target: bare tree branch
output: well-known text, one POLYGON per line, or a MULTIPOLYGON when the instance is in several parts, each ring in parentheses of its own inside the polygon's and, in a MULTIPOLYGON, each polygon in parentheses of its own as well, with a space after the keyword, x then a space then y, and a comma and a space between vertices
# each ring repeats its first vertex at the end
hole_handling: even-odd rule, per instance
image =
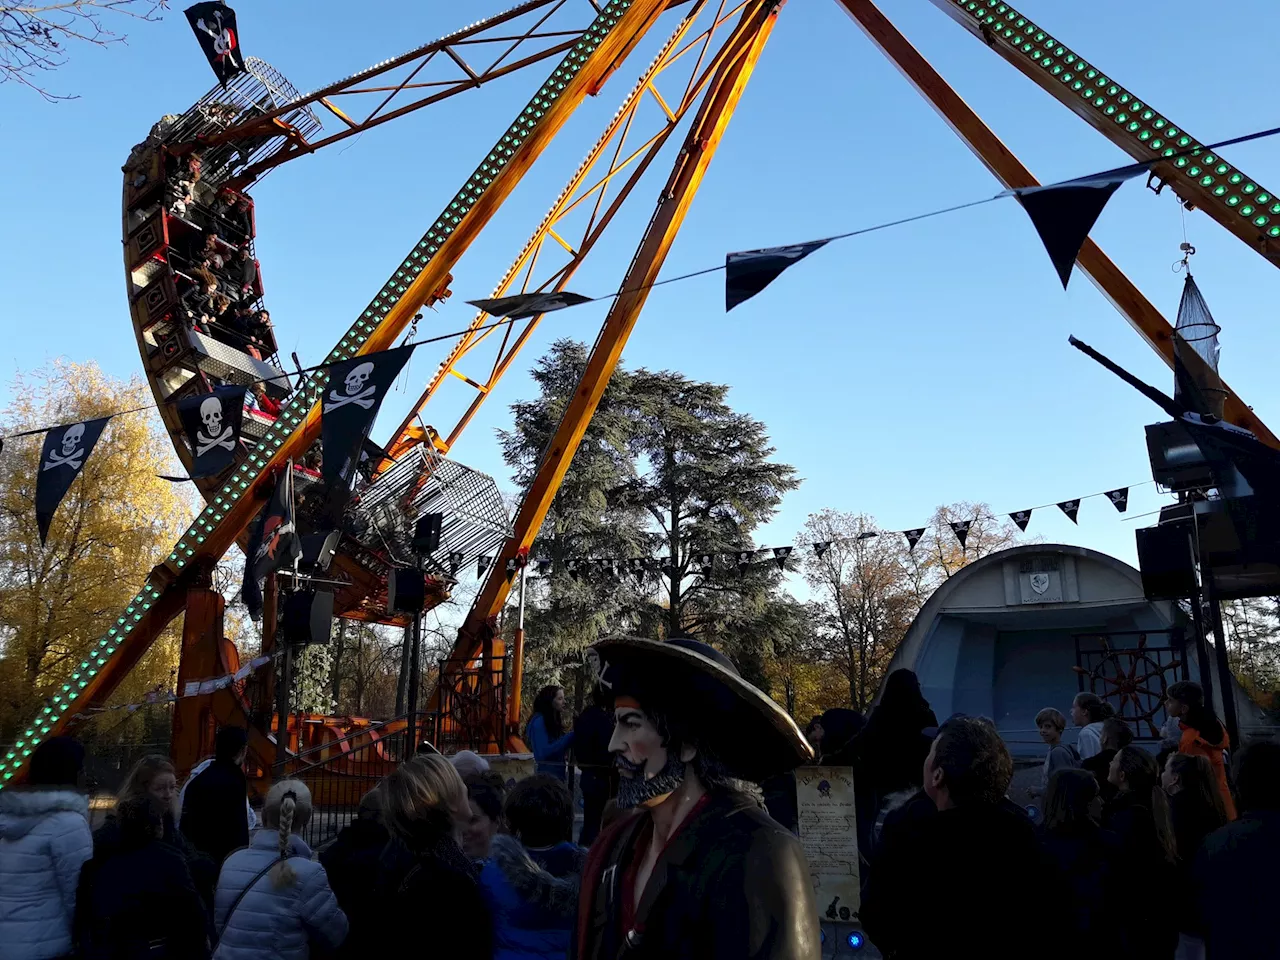
POLYGON ((0 0, 0 84, 11 81, 32 89, 49 102, 74 99, 75 95, 53 94, 39 82, 42 74, 61 68, 69 59, 68 47, 77 42, 103 47, 128 41, 126 36, 111 29, 103 21, 103 16, 153 22, 161 20, 160 11, 167 9, 167 0, 69 0, 47 3, 22 3, 15 0, 0 0))

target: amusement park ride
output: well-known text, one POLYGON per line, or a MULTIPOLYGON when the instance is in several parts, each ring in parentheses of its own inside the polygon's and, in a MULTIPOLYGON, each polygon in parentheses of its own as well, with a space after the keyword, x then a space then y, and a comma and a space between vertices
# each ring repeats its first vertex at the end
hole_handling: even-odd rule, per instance
MULTIPOLYGON (((235 651, 223 636, 224 598, 212 589, 211 570, 233 543, 241 544, 285 466, 294 465, 300 528, 310 533, 306 492, 317 485, 306 459, 320 437, 319 397, 326 374, 287 371, 269 329, 256 345, 229 331, 195 330, 182 319, 181 298, 191 282, 186 252, 217 209, 239 206, 248 244, 253 244, 252 187, 273 168, 433 104, 551 60, 550 76, 325 358, 330 363, 394 347, 426 306, 450 297, 451 270, 584 98, 597 95, 649 31, 670 17, 670 34, 492 294, 562 291, 687 114, 693 114, 654 212, 608 311, 579 385, 511 524, 489 480, 448 458, 458 438, 536 329, 540 315, 505 324, 479 312, 429 380, 412 412, 381 449, 373 446, 327 576, 334 581, 334 616, 405 625, 405 614, 387 612, 388 571, 406 565, 361 504, 390 497, 418 515, 433 510, 447 514, 440 545, 424 562, 427 606, 446 600, 454 578, 437 557, 495 555, 432 699, 443 724, 435 736, 461 731, 478 750, 519 750, 521 631, 508 652, 496 622, 510 592, 509 564, 522 565, 783 6, 776 0, 528 0, 517 7, 303 96, 268 64, 248 57, 246 72, 205 94, 181 116, 158 123, 126 167, 122 215, 126 285, 135 335, 158 409, 185 466, 192 460, 172 401, 228 383, 251 386, 255 398, 234 466, 197 484, 206 505, 128 606, 0 762, 0 785, 20 775, 33 748, 109 697, 172 619, 183 615, 180 683, 236 670, 235 651), (422 418, 434 396, 457 380, 474 396, 457 422, 437 431, 422 418), (181 216, 164 202, 165 179, 195 155, 202 167, 192 206, 181 216), (440 709, 449 690, 494 688, 502 682, 508 696, 469 699, 486 707, 465 717, 440 709), (660 107, 658 123, 646 129, 638 107, 650 97, 660 107), (575 211, 586 228, 568 231, 575 211)), ((972 34, 1138 161, 1152 161, 1149 185, 1203 211, 1267 259, 1280 266, 1280 200, 1216 155, 1185 132, 1009 5, 971 0, 931 0, 972 34)), ((1008 190, 1037 185, 1031 174, 870 0, 836 0, 1008 190)), ((250 729, 250 766, 265 776, 277 754, 268 682, 251 691, 236 685, 176 702, 173 759, 184 772, 208 752, 216 725, 237 722, 250 729)), ((1076 264, 1171 367, 1174 328, 1095 244, 1087 239, 1076 264)), ((348 718, 313 718, 287 731, 286 767, 296 772, 320 754, 337 756, 404 729, 404 720, 381 725, 348 718)), ((1224 417, 1275 448, 1280 442, 1229 387, 1224 417)), ((267 582, 263 652, 276 647, 277 590, 267 582)), ((242 297, 256 303, 264 292, 258 278, 242 297)))

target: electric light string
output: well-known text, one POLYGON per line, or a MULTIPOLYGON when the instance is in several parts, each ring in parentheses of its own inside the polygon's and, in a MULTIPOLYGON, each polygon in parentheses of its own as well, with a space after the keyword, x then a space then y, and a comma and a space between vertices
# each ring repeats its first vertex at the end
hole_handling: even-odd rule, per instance
MULTIPOLYGON (((788 246, 826 243, 855 237, 960 211, 1016 195, 1025 190, 1043 190, 1136 174, 1150 169, 1154 164, 1280 135, 1280 127, 1273 127, 1210 144, 1167 153, 1159 157, 1083 176, 1034 187, 1011 189, 991 196, 788 246)), ((643 292, 656 287, 688 280, 727 270, 724 263, 593 297, 587 297, 549 312, 557 312, 587 303, 605 302, 627 294, 643 292)), ((531 318, 527 316, 509 317, 476 327, 472 327, 404 343, 401 347, 418 347, 470 334, 477 335, 531 318)), ((343 360, 297 368, 292 374, 282 371, 277 375, 244 382, 238 385, 250 387, 298 375, 324 370, 347 361, 343 360)), ((46 433, 71 424, 61 423, 32 428, 0 436, 0 452, 4 441, 46 433)), ((151 410, 154 406, 146 405, 105 414, 91 419, 107 419, 151 410)))

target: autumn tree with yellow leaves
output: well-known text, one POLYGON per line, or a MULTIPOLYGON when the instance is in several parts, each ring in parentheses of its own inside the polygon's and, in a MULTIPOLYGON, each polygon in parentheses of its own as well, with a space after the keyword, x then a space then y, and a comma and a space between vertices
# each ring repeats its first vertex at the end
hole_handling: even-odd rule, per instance
MULTIPOLYGON (((34 509, 35 484, 43 434, 7 440, 0 456, 0 740, 6 739, 70 673, 134 595, 152 567, 164 557, 192 515, 192 491, 157 476, 177 472, 175 455, 153 409, 113 417, 53 518, 46 545, 41 546, 34 509)), ((151 393, 139 378, 124 382, 108 377, 97 365, 56 361, 41 370, 17 377, 10 390, 15 400, 0 415, 0 434, 10 435, 38 427, 76 422, 153 404, 151 393)), ((132 672, 113 699, 132 703, 157 686, 168 689, 174 681, 179 651, 176 631, 170 628, 132 672)))

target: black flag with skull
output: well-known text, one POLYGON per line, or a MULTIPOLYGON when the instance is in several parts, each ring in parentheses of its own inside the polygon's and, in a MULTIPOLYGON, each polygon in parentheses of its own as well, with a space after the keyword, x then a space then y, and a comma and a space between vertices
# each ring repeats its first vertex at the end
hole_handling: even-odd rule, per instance
POLYGON ((110 418, 106 417, 54 428, 47 432, 41 453, 36 483, 35 508, 41 544, 44 545, 53 516, 74 480, 78 476, 110 418))
POLYGON ((224 88, 229 80, 246 70, 234 10, 221 2, 200 2, 185 10, 185 14, 211 67, 224 88))
POLYGON ((234 385, 224 385, 215 388, 211 393, 193 395, 177 402, 177 411, 192 452, 190 478, 195 479, 216 476, 234 464, 241 433, 246 387, 234 385))
POLYGON ((360 356, 332 365, 329 370, 329 379, 322 398, 322 474, 326 483, 337 489, 344 489, 349 483, 362 446, 374 422, 383 399, 415 348, 408 346, 360 356))

